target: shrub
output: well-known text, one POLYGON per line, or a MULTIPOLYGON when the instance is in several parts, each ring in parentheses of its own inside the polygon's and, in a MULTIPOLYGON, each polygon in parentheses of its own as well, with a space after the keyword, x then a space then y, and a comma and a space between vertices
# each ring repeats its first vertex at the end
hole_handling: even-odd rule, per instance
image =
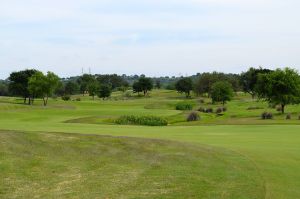
POLYGON ((251 110, 264 109, 261 107, 255 106, 251 106, 247 108, 247 110, 251 110))
POLYGON ((213 113, 213 108, 206 108, 205 112, 208 113, 213 113))
POLYGON ((202 107, 199 107, 198 110, 200 112, 205 112, 206 109, 202 107))
POLYGON ((180 102, 176 104, 176 110, 192 110, 193 109, 193 105, 191 103, 185 102, 180 102))
POLYGON ((280 106, 276 106, 276 111, 281 112, 282 112, 282 107, 280 106))
POLYGON ((273 114, 269 112, 266 112, 262 113, 261 117, 263 120, 268 119, 273 119, 273 114))
POLYGON ((167 120, 164 119, 160 117, 154 116, 142 116, 124 115, 126 116, 122 116, 115 120, 116 125, 117 124, 124 125, 138 125, 155 126, 165 126, 168 124, 167 120))
POLYGON ((224 113, 225 112, 227 111, 227 107, 222 107, 224 113))
POLYGON ((71 97, 69 95, 65 95, 61 97, 63 99, 61 100, 67 101, 71 100, 71 97))
POLYGON ((81 101, 81 98, 77 97, 79 98, 74 99, 77 101, 81 101))
POLYGON ((298 117, 299 121, 300 119, 300 114, 298 117))
POLYGON ((205 100, 203 99, 199 99, 199 103, 203 104, 204 102, 205 104, 205 100))
POLYGON ((289 112, 286 117, 286 120, 288 120, 292 119, 292 116, 289 112))
POLYGON ((191 112, 187 117, 187 121, 189 122, 193 121, 197 121, 200 120, 200 117, 197 112, 191 112))
POLYGON ((223 108, 221 107, 220 107, 216 109, 216 113, 218 114, 223 112, 223 108))

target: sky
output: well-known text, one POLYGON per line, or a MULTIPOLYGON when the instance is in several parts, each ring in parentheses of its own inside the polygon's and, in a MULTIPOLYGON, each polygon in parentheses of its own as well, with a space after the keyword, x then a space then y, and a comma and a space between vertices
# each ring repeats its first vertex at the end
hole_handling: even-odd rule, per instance
POLYGON ((300 70, 300 0, 294 0, 42 0, 0 0, 0 78, 7 78, 11 72, 28 68, 34 68, 44 72, 51 71, 63 77, 79 75, 83 72, 88 73, 90 67, 91 73, 144 74, 149 76, 182 75, 188 75, 200 72, 218 71, 238 73, 248 68, 261 66, 269 68, 290 67, 300 70))

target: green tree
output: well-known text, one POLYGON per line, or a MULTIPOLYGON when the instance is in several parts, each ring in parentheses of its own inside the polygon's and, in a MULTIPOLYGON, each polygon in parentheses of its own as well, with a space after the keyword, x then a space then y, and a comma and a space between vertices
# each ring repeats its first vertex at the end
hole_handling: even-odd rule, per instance
POLYGON ((133 86, 133 91, 134 93, 138 93, 138 96, 141 91, 142 93, 142 89, 140 83, 137 81, 133 83, 132 88, 133 86))
POLYGON ((139 80, 139 83, 144 94, 144 96, 149 92, 147 91, 151 91, 153 88, 153 83, 151 78, 143 77, 142 76, 139 80))
POLYGON ((176 82, 175 86, 176 90, 180 93, 185 93, 185 94, 187 98, 190 97, 190 93, 193 89, 193 82, 191 78, 185 77, 187 78, 182 78, 176 82))
POLYGON ((230 101, 232 99, 233 95, 233 90, 232 85, 228 82, 224 81, 220 81, 213 84, 211 90, 211 96, 213 103, 218 102, 222 102, 223 106, 226 102, 226 101, 230 101))
POLYGON ((96 96, 98 91, 99 91, 99 85, 98 81, 94 80, 92 81, 90 81, 87 88, 88 88, 89 95, 93 97, 93 101, 95 97, 96 96))
POLYGON ((246 93, 248 93, 252 96, 253 100, 256 94, 256 86, 258 79, 259 74, 266 74, 271 72, 271 70, 267 69, 260 68, 256 69, 252 67, 248 69, 248 71, 241 74, 241 82, 243 89, 243 91, 246 93))
POLYGON ((55 90, 59 84, 59 77, 53 73, 52 72, 48 72, 47 75, 45 75, 41 72, 37 72, 32 76, 30 77, 28 85, 28 88, 32 97, 32 104, 34 99, 35 98, 40 97, 43 99, 44 105, 45 107, 48 103, 48 100, 50 96, 52 96, 55 90))
POLYGON ((24 105, 26 102, 27 98, 29 99, 28 104, 31 104, 31 98, 30 93, 28 87, 29 78, 37 72, 39 71, 32 69, 28 69, 26 70, 20 71, 11 73, 9 79, 10 83, 9 84, 9 90, 11 94, 15 96, 19 96, 24 98, 24 105))
POLYGON ((90 83, 90 82, 94 81, 94 77, 92 75, 88 74, 83 74, 77 81, 77 82, 79 86, 80 91, 84 97, 84 94, 88 91, 88 87, 90 83))
POLYGON ((98 95, 98 97, 103 99, 104 101, 105 99, 106 98, 110 97, 110 96, 112 92, 112 89, 110 85, 106 84, 101 84, 99 88, 98 95))
POLYGON ((158 78, 155 82, 155 87, 158 89, 162 88, 161 87, 161 82, 158 78))
POLYGON ((71 80, 69 81, 65 84, 65 94, 68 95, 72 95, 77 94, 80 89, 79 90, 79 85, 74 81, 71 80))
POLYGON ((282 112, 284 114, 286 105, 291 104, 298 104, 300 99, 300 78, 298 72, 294 70, 289 68, 282 69, 278 69, 270 73, 260 74, 257 83, 256 90, 260 99, 264 99, 270 103, 276 104, 280 104, 282 112))

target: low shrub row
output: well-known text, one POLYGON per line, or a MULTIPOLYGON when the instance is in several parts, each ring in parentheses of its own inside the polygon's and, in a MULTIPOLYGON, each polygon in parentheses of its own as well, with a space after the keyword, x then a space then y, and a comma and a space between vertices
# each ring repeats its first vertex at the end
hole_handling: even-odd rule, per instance
POLYGON ((193 105, 191 103, 187 102, 180 102, 178 103, 177 103, 175 108, 177 109, 175 110, 192 110, 193 109, 193 105))
POLYGON ((164 126, 168 125, 168 123, 166 119, 156 116, 140 116, 128 115, 124 115, 115 120, 116 125, 117 124, 124 125, 138 125, 155 126, 164 126))

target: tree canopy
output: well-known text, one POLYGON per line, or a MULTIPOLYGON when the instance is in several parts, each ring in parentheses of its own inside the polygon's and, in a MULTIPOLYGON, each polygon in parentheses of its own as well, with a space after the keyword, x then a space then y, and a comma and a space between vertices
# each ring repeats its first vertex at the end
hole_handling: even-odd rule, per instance
POLYGON ((260 99, 264 99, 270 103, 276 104, 280 104, 282 113, 286 112, 285 111, 285 106, 289 104, 298 104, 300 99, 300 78, 298 72, 294 70, 289 68, 283 69, 278 69, 270 73, 260 74, 258 80, 256 87, 256 90, 260 99))
POLYGON ((187 78, 182 78, 176 82, 175 86, 176 90, 180 93, 185 93, 185 94, 187 98, 190 97, 190 92, 192 91, 193 87, 193 82, 191 78, 185 77, 187 78))
POLYGON ((218 102, 222 102, 223 104, 223 106, 226 102, 231 100, 233 96, 233 91, 232 86, 229 82, 223 81, 219 81, 221 82, 217 82, 212 85, 211 94, 212 99, 213 103, 218 102))

